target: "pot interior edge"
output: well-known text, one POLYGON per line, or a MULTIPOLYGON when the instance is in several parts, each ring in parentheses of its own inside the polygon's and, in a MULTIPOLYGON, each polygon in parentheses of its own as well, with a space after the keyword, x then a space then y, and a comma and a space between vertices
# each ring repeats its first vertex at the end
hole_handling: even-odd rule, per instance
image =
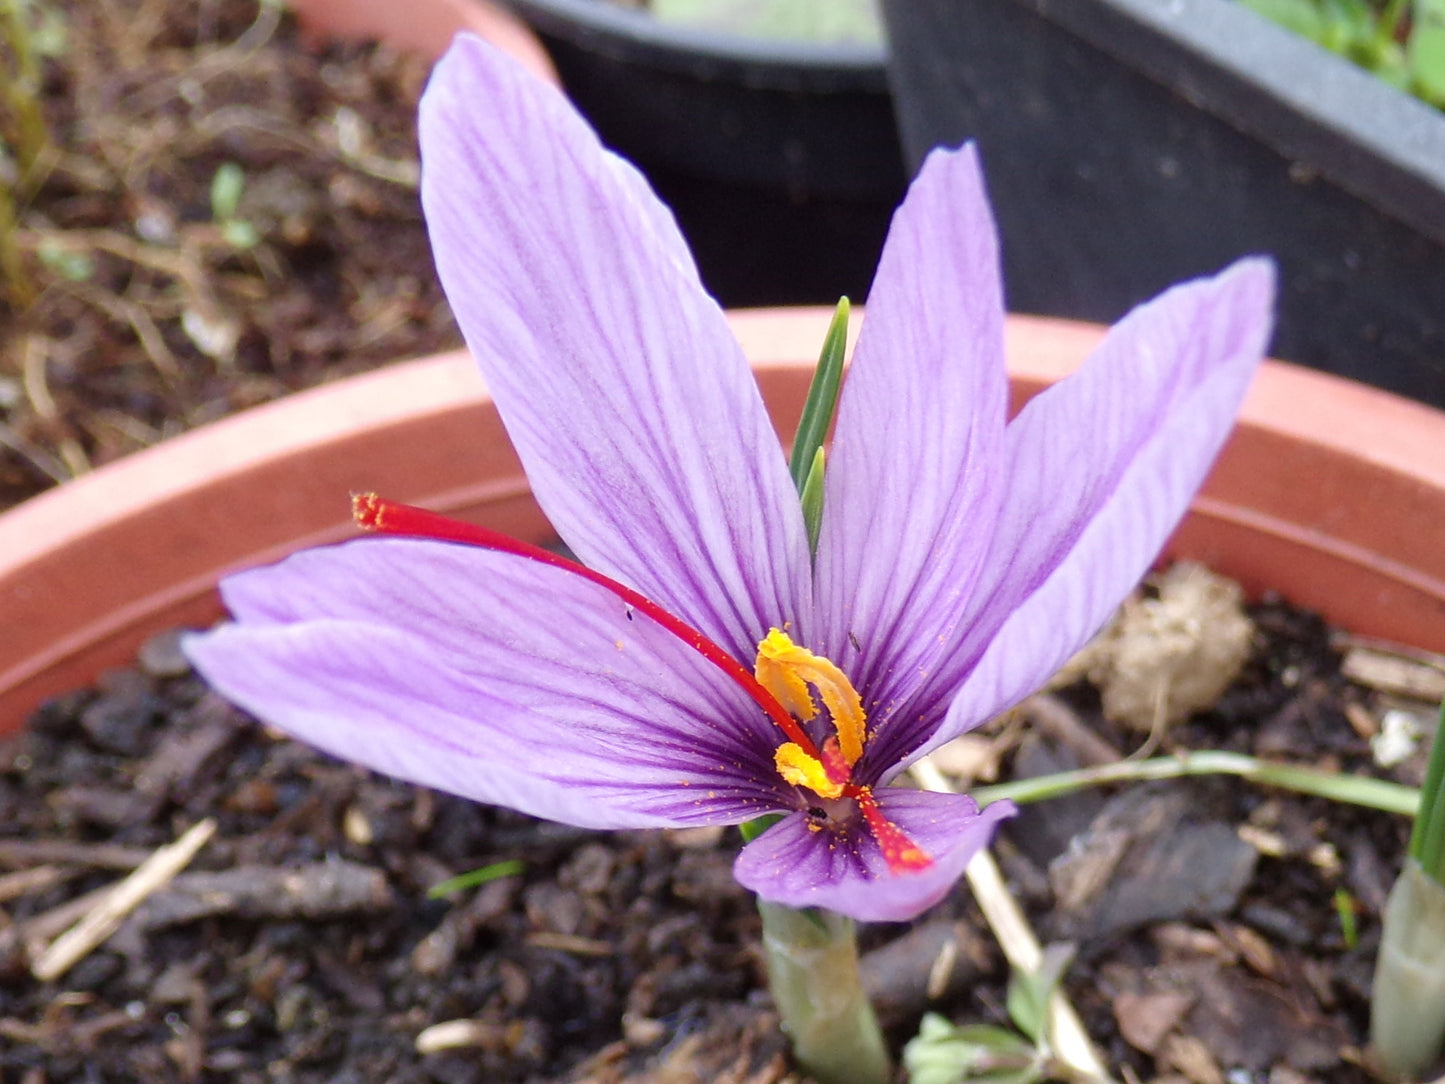
MULTIPOLYGON (((129 664, 149 637, 173 628, 204 628, 225 615, 216 584, 231 571, 273 563, 298 550, 343 541, 357 534, 349 520, 339 520, 333 524, 315 529, 288 544, 266 546, 251 553, 223 555, 215 568, 170 585, 138 593, 131 601, 95 618, 72 623, 70 629, 48 643, 28 646, 20 660, 0 659, 11 666, 0 672, 0 737, 21 728, 28 717, 45 699, 92 683, 105 669, 129 664)), ((546 543, 556 535, 538 508, 521 474, 415 498, 417 503, 457 518, 482 522, 513 536, 533 543, 546 543)))
MULTIPOLYGON (((1229 451, 1165 552, 1171 556, 1194 558, 1240 580, 1252 597, 1270 589, 1352 631, 1445 653, 1445 567, 1429 556, 1428 539, 1440 537, 1438 518, 1445 515, 1445 488, 1365 461, 1350 468, 1342 439, 1327 444, 1323 461, 1299 434, 1257 418, 1244 420, 1229 451), (1404 529, 1379 529, 1379 512, 1353 507, 1367 492, 1380 506, 1404 514, 1404 529), (1279 453, 1285 439, 1293 439, 1300 449, 1292 460, 1279 453), (1315 493, 1315 509, 1302 507, 1302 494, 1315 493), (1260 485, 1261 474, 1287 476, 1260 485)), ((111 614, 96 620, 81 601, 65 622, 30 630, 27 639, 0 636, 0 733, 16 729, 43 698, 91 682, 103 668, 129 660, 151 634, 179 624, 204 624, 221 613, 213 585, 226 571, 279 558, 292 549, 337 540, 349 532, 349 524, 315 520, 292 542, 239 550, 233 538, 221 540, 227 547, 183 571, 179 582, 165 583, 163 577, 132 585, 111 614)), ((483 481, 449 488, 409 487, 404 497, 461 518, 483 519, 497 529, 534 542, 554 537, 514 464, 483 481)), ((758 377, 779 430, 791 433, 811 374, 811 365, 770 359, 758 366, 758 377)), ((46 567, 43 578, 62 587, 73 579, 58 567, 46 567)), ((1042 380, 1015 374, 1015 391, 1060 375, 1052 370, 1042 380)), ((1439 427, 1445 423, 1431 411, 1415 428, 1439 427)), ((225 490, 194 499, 225 502, 233 490, 225 490)), ((78 545, 70 559, 86 563, 86 547, 78 545)), ((1079 343, 1059 343, 1058 353, 1073 353, 1079 343)), ((18 587, 29 593, 36 581, 28 576, 18 587)))
MULTIPOLYGON (((1239 580, 1252 598, 1271 590, 1359 634, 1393 640, 1445 654, 1445 583, 1379 554, 1228 500, 1201 496, 1166 548, 1168 558, 1193 558, 1239 580)), ((130 661, 149 635, 178 626, 203 627, 223 615, 215 584, 223 570, 145 595, 122 609, 85 624, 0 676, 0 735, 20 728, 31 711, 47 697, 90 683, 103 669, 130 661)), ((529 541, 546 541, 553 532, 528 494, 478 500, 475 492, 458 491, 424 503, 464 519, 482 519, 529 541)), ((307 545, 335 541, 348 533, 343 524, 303 539, 307 545)), ((277 559, 284 553, 274 550, 237 562, 250 565, 277 559)))

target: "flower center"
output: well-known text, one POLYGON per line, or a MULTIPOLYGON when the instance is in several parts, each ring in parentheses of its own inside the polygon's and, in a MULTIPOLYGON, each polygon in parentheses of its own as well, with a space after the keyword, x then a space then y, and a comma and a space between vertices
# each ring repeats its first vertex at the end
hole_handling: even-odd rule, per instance
POLYGON ((781 775, 789 784, 810 789, 827 803, 837 798, 858 808, 892 872, 920 871, 932 865, 932 859, 882 813, 869 786, 852 782, 851 775, 866 742, 866 719, 859 696, 844 673, 829 660, 798 646, 783 632, 773 628, 760 644, 755 674, 708 638, 631 588, 563 557, 480 526, 451 519, 423 509, 390 501, 371 493, 353 494, 353 516, 359 527, 387 534, 427 538, 498 550, 567 571, 608 590, 632 608, 641 612, 701 655, 747 693, 789 740, 779 747, 774 760, 781 775), (818 691, 838 733, 819 748, 795 718, 810 721, 819 711, 809 686, 818 691))
POLYGON ((852 782, 852 770, 862 755, 867 739, 867 721, 860 696, 844 672, 830 660, 794 643, 786 633, 774 627, 759 643, 753 676, 794 717, 807 723, 818 715, 818 698, 828 710, 835 732, 816 751, 795 741, 784 742, 775 752, 775 766, 785 782, 809 790, 829 803, 836 799, 854 799, 893 872, 926 869, 933 860, 880 810, 870 787, 852 782))
POLYGON ((828 800, 842 796, 866 742, 866 718, 859 695, 843 671, 830 660, 794 643, 786 633, 773 627, 759 644, 753 675, 792 716, 806 722, 819 714, 814 689, 828 710, 836 732, 816 753, 790 741, 779 747, 774 760, 782 777, 793 785, 806 787, 828 800))

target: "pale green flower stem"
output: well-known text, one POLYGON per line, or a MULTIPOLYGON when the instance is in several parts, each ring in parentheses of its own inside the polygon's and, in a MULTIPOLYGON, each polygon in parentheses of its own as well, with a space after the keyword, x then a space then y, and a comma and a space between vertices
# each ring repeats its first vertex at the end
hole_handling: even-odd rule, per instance
POLYGON ((853 920, 822 910, 801 911, 760 900, 758 904, 763 923, 763 944, 771 992, 798 1064, 821 1084, 886 1084, 891 1078, 891 1066, 881 1030, 862 985, 853 920))
POLYGON ((1382 935, 1372 994, 1371 1041, 1381 1061, 1394 1076, 1418 1080, 1438 1054, 1445 1039, 1445 886, 1425 872, 1418 860, 1408 858, 1389 896, 1383 918, 1382 935))
POLYGON ((1440 726, 1434 738, 1405 864, 1389 896, 1384 914, 1372 996, 1371 1041, 1381 1064, 1393 1075, 1417 1080, 1445 1047, 1445 709, 1442 705, 1440 726))

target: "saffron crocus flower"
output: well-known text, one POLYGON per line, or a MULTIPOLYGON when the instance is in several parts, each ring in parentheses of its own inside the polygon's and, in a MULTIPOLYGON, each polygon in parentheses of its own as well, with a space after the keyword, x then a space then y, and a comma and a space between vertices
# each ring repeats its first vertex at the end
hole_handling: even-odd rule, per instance
POLYGON ((1006 421, 1003 310, 995 233, 974 149, 931 154, 892 223, 839 407, 815 560, 786 463, 743 355, 699 277, 673 220, 632 167, 607 152, 564 100, 476 40, 460 39, 436 69, 421 106, 422 197, 442 281, 545 513, 590 574, 524 553, 462 544, 473 533, 369 498, 360 513, 373 526, 423 537, 364 538, 228 578, 222 592, 236 622, 188 641, 188 654, 218 690, 270 723, 331 753, 418 783, 575 825, 603 828, 739 824, 773 812, 783 817, 740 851, 735 874, 762 898, 793 907, 820 906, 863 920, 905 920, 943 896, 1009 809, 886 785, 911 761, 1034 691, 1101 625, 1161 548, 1227 434, 1269 333, 1273 270, 1258 258, 1177 288, 1128 315, 1080 370, 1006 421))

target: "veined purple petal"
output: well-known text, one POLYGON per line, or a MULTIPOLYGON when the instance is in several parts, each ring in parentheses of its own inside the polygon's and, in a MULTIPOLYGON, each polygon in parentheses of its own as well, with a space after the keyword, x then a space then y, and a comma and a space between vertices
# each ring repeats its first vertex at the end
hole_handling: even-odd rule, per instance
POLYGON ((779 739, 753 700, 693 650, 598 586, 564 571, 510 555, 437 542, 379 537, 297 554, 278 565, 233 576, 223 583, 223 597, 240 622, 186 640, 186 652, 204 676, 224 695, 273 725, 330 753, 413 782, 568 823, 603 828, 735 823, 777 808, 797 808, 798 798, 779 778, 771 760, 779 739))
POLYGON ((545 512, 582 561, 632 586, 745 660, 766 628, 802 618, 810 606, 809 556, 798 500, 751 372, 718 306, 704 291, 674 221, 633 168, 601 147, 594 134, 560 95, 478 40, 462 35, 437 67, 421 105, 422 197, 441 280, 545 512))
POLYGON ((996 802, 980 812, 975 802, 966 796, 881 787, 875 794, 881 812, 930 855, 934 864, 919 873, 892 874, 878 846, 858 814, 845 826, 824 825, 815 829, 807 813, 789 814, 744 848, 733 867, 736 880, 765 899, 795 908, 821 907, 864 921, 906 921, 940 900, 950 890, 974 855, 988 844, 998 823, 1015 812, 1012 802, 996 802))
MULTIPOLYGON (((957 152, 932 152, 893 220, 843 393, 828 471, 817 561, 818 648, 843 667, 866 696, 872 729, 888 730, 893 709, 927 700, 925 661, 936 656, 940 643, 957 640, 1000 499, 1008 499, 999 477, 1007 392, 1003 347, 1003 309, 996 235, 976 151, 970 144, 957 152)), ((937 725, 947 697, 934 695, 933 708, 913 725, 937 725)))
MULTIPOLYGON (((1008 496, 991 543, 988 570, 968 632, 936 666, 941 673, 972 671, 951 707, 946 725, 927 740, 927 749, 1009 707, 1037 688, 1099 629, 1153 561, 1200 486, 1230 430, 1271 332, 1274 273, 1270 261, 1253 257, 1239 262, 1216 277, 1178 286, 1126 317, 1078 372, 1035 398, 1009 427, 1007 464, 998 482, 1008 496)), ((895 759, 920 751, 894 739, 886 750, 895 759)))

